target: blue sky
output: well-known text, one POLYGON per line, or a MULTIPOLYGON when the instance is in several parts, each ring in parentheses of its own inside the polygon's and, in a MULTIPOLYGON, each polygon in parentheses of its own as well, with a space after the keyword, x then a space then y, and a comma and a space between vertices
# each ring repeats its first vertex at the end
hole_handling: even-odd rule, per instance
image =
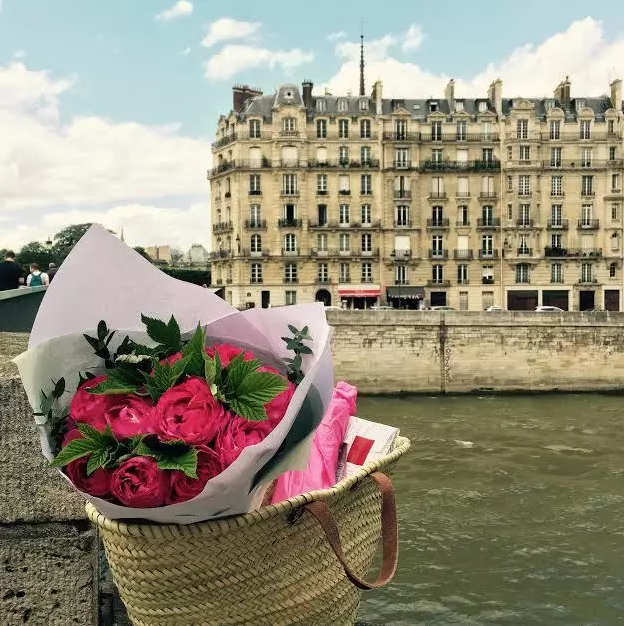
POLYGON ((547 95, 564 74, 570 74, 574 90, 605 93, 610 78, 624 75, 624 3, 611 0, 592 5, 578 0, 550 3, 528 0, 521 4, 500 1, 479 7, 458 1, 426 3, 413 0, 394 5, 362 0, 357 5, 319 0, 313 3, 255 2, 218 3, 211 0, 0 0, 0 132, 5 146, 0 146, 0 247, 54 234, 67 220, 98 219, 117 229, 125 224, 130 241, 143 244, 162 243, 187 246, 195 239, 208 244, 208 192, 204 172, 210 161, 209 145, 219 113, 229 110, 233 82, 246 82, 270 91, 281 82, 312 78, 318 87, 328 85, 335 93, 357 87, 356 43, 362 18, 367 41, 368 87, 376 77, 384 80, 384 95, 441 96, 445 82, 452 76, 465 96, 484 95, 488 81, 500 74, 505 95, 547 95))

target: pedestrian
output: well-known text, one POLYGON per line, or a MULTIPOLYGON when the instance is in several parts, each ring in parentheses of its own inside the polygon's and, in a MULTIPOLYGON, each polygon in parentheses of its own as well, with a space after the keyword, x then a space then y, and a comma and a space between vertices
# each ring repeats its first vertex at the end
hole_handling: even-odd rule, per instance
POLYGON ((27 286, 30 287, 45 286, 49 284, 49 278, 47 274, 40 271, 37 263, 30 263, 30 273, 27 278, 27 286))
POLYGON ((23 284, 23 269, 20 264, 15 261, 15 253, 10 250, 6 252, 4 261, 0 262, 0 291, 10 290, 19 288, 20 284, 23 284))
POLYGON ((49 282, 52 282, 53 279, 58 270, 57 266, 54 262, 50 262, 49 264, 49 268, 47 274, 48 274, 49 282))

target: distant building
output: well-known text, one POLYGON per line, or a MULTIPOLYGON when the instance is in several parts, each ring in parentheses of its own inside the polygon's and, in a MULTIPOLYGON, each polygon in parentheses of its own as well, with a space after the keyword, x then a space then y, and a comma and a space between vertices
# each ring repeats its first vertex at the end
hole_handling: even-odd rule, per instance
POLYGON ((185 260, 189 265, 206 267, 208 265, 210 258, 209 252, 207 250, 203 245, 199 244, 193 244, 185 256, 185 260))
POLYGON ((166 245, 164 246, 154 246, 146 248, 146 251, 153 261, 163 261, 167 263, 171 263, 172 258, 171 253, 171 245, 166 245))

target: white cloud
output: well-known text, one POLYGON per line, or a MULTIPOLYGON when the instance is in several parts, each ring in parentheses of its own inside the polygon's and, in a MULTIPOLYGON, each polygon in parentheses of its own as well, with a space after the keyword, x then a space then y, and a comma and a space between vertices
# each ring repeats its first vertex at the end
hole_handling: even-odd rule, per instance
POLYGON ((255 34, 259 31, 261 24, 256 22, 242 21, 230 18, 222 18, 208 25, 207 33, 202 41, 202 45, 207 48, 222 42, 238 39, 245 39, 255 34))
MULTIPOLYGON (((572 83, 572 94, 599 95, 607 92, 609 82, 616 77, 624 77, 624 36, 608 40, 600 22, 589 17, 575 22, 565 31, 553 35, 541 43, 524 45, 513 50, 501 61, 492 63, 475 74, 457 78, 455 74, 456 94, 460 97, 481 97, 486 95, 489 83, 499 77, 503 80, 503 93, 505 97, 516 97, 520 95, 539 97, 550 95, 565 75, 569 75, 572 83)), ((390 35, 377 41, 376 58, 372 58, 367 49, 367 78, 368 84, 377 79, 383 80, 384 95, 391 97, 442 97, 446 83, 452 75, 432 73, 414 63, 403 63, 389 55, 389 49, 394 41, 390 35), (392 43, 383 44, 384 40, 392 43)), ((344 43, 337 46, 337 55, 346 59, 338 71, 325 85, 334 93, 343 93, 358 86, 359 78, 355 48, 358 44, 344 43)))
MULTIPOLYGON (((389 48, 393 47, 397 43, 396 38, 390 35, 385 35, 384 37, 365 43, 365 57, 368 62, 374 62, 387 58, 389 48)), ((338 43, 335 48, 335 51, 338 56, 347 60, 347 62, 355 62, 359 63, 361 48, 361 42, 347 42, 338 43)))
POLYGON ((183 56, 186 56, 190 54, 191 50, 191 48, 190 47, 186 47, 186 48, 182 50, 180 54, 183 56))
POLYGON ((17 50, 13 53, 13 57, 16 59, 21 59, 26 57, 27 55, 26 51, 19 49, 21 50, 17 50))
POLYGON ((50 236, 67 223, 95 220, 112 225, 136 226, 137 243, 150 243, 157 239, 160 243, 185 244, 189 232, 196 239, 201 232, 203 244, 209 241, 208 229, 200 226, 210 218, 208 208, 198 209, 207 199, 206 169, 212 164, 209 142, 183 137, 179 132, 179 125, 148 126, 132 122, 115 122, 96 116, 75 117, 63 125, 58 119, 63 94, 72 87, 73 81, 29 70, 21 62, 0 68, 0 182, 0 216, 4 220, 0 232, 0 247, 7 245, 18 247, 27 240, 50 236))
POLYGON ((335 41, 344 38, 347 34, 343 31, 336 31, 327 35, 327 40, 331 41, 335 41))
POLYGON ((154 19, 158 21, 168 21, 180 17, 190 15, 193 11, 193 3, 187 0, 178 0, 173 6, 156 15, 154 19))
POLYGON ((314 57, 313 53, 296 48, 288 50, 271 50, 257 46, 241 45, 227 45, 218 53, 210 58, 205 65, 205 74, 207 78, 217 80, 227 79, 242 71, 260 67, 266 67, 273 69, 278 66, 288 71, 298 66, 312 61, 314 57))
POLYGON ((416 24, 412 24, 409 28, 405 35, 403 39, 402 48, 403 50, 408 51, 417 50, 421 45, 425 37, 424 31, 420 25, 416 24))

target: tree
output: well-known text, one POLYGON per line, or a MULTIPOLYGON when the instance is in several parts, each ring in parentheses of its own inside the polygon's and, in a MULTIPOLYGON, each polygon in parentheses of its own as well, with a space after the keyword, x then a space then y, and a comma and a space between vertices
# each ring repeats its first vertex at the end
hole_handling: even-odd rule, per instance
POLYGON ((170 254, 171 256, 171 264, 174 266, 178 264, 182 261, 184 255, 182 251, 180 249, 176 248, 171 248, 170 254))
POLYGON ((71 225, 61 230, 55 235, 52 250, 54 254, 61 263, 66 258, 76 244, 85 233, 91 227, 92 223, 84 223, 82 224, 71 225))
POLYGON ((56 258, 51 250, 39 241, 34 241, 24 245, 16 256, 16 261, 26 268, 32 263, 37 263, 42 271, 45 271, 50 262, 55 262, 56 258))
POLYGON ((151 262, 152 262, 152 258, 150 256, 146 251, 144 247, 139 246, 135 246, 137 247, 134 247, 134 250, 146 259, 151 262))

